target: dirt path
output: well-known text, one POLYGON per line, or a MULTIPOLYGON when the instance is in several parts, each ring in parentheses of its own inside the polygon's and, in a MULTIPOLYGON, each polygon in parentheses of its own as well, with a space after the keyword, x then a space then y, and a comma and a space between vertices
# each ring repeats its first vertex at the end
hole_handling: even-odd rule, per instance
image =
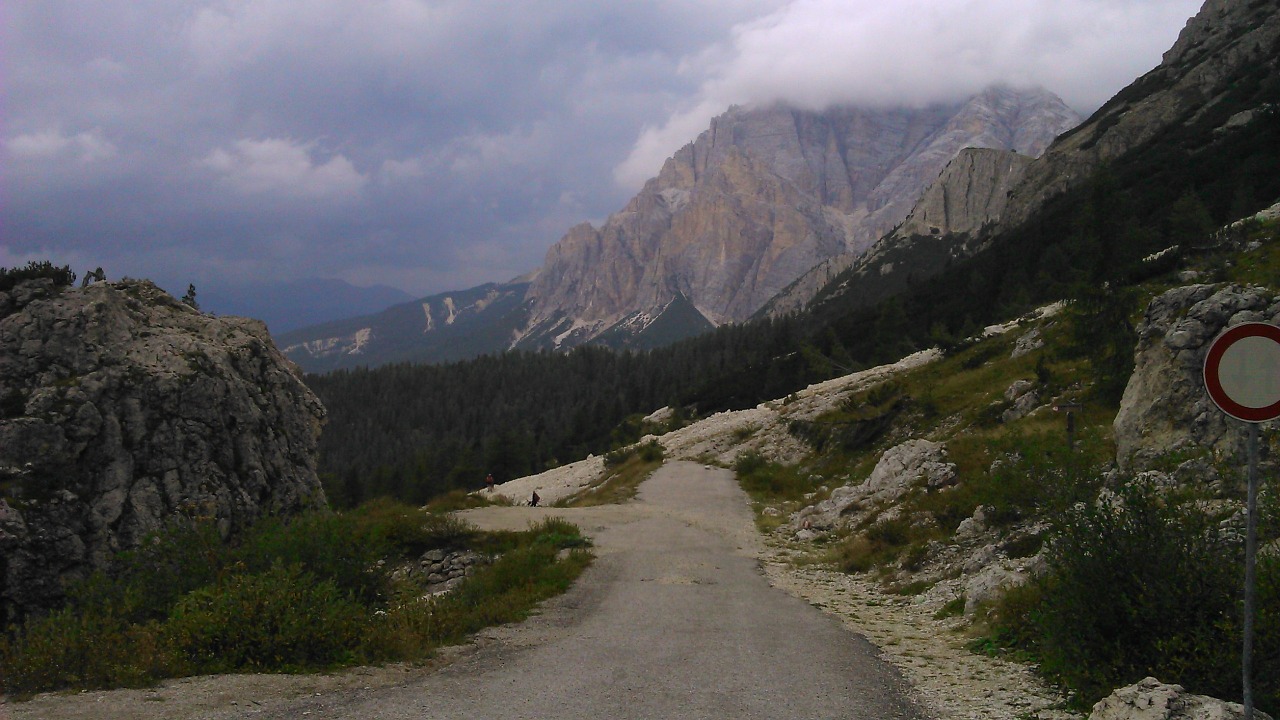
POLYGON ((760 550, 745 498, 728 471, 687 463, 668 463, 642 486, 637 503, 579 510, 490 508, 467 512, 467 519, 485 528, 522 527, 540 516, 560 515, 579 523, 595 539, 598 559, 569 593, 547 604, 541 614, 522 624, 491 630, 438 671, 402 668, 357 671, 315 679, 306 694, 257 688, 243 677, 189 679, 149 691, 120 691, 44 698, 10 707, 14 718, 404 718, 497 717, 618 718, 827 717, 887 719, 921 717, 907 697, 905 683, 868 642, 807 603, 770 586, 756 559, 760 550), (242 695, 230 701, 225 690, 239 682, 242 695))

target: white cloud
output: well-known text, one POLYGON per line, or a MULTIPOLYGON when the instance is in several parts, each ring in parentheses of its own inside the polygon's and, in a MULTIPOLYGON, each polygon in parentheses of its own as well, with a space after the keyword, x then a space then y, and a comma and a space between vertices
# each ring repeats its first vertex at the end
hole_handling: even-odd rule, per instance
POLYGON ((303 144, 287 139, 270 139, 260 140, 242 139, 234 142, 229 149, 214 149, 198 163, 221 176, 223 182, 244 194, 267 194, 310 199, 351 197, 359 194, 367 179, 346 157, 338 154, 321 163, 312 158, 313 144, 303 144))
POLYGON ((698 95, 660 124, 644 128, 627 159, 615 169, 615 180, 632 189, 657 172, 662 161, 708 126, 710 119, 734 104, 765 104, 781 100, 813 110, 847 102, 873 106, 913 106, 960 99, 999 81, 1019 86, 1042 85, 1078 109, 1091 112, 1115 92, 1157 64, 1187 20, 1200 8, 1198 0, 939 0, 796 0, 778 11, 735 27, 728 47, 713 47, 684 60, 682 71, 702 78, 698 95))
POLYGON ((69 135, 54 128, 15 136, 6 143, 7 150, 15 158, 31 160, 52 160, 73 159, 82 163, 91 163, 114 158, 118 153, 117 147, 103 136, 102 132, 97 129, 69 135))
POLYGON ((403 160, 393 159, 388 159, 383 162, 379 171, 379 177, 385 183, 393 185, 403 182, 420 180, 427 175, 427 169, 422 158, 411 157, 403 160))

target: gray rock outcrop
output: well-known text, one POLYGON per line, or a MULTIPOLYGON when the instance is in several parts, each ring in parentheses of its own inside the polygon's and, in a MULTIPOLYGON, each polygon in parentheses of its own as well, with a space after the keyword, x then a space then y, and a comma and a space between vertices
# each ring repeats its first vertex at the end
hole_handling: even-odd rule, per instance
POLYGON ((955 465, 946 460, 946 448, 944 444, 922 439, 914 439, 886 450, 866 480, 859 485, 846 485, 835 489, 826 500, 798 511, 792 518, 791 527, 796 530, 816 528, 825 530, 854 522, 871 510, 892 506, 913 488, 922 484, 930 488, 938 488, 954 484, 956 477, 955 465))
POLYGON ((948 164, 936 181, 929 186, 894 235, 901 238, 916 235, 942 235, 954 233, 974 234, 999 219, 1012 189, 1020 180, 1032 158, 1015 152, 996 149, 969 148, 962 151, 948 164))
POLYGON ((171 519, 198 516, 211 518, 224 536, 230 536, 266 513, 291 513, 326 505, 316 474, 316 442, 325 410, 272 343, 263 324, 250 319, 205 316, 147 281, 100 282, 83 289, 60 289, 42 280, 22 283, 0 298, 0 622, 12 622, 27 612, 57 603, 65 583, 104 566, 115 553, 131 548, 171 519))
POLYGON ((779 317, 800 310, 821 292, 841 295, 850 284, 858 284, 866 304, 900 291, 911 282, 923 280, 981 247, 985 232, 999 221, 1009 196, 1033 158, 1008 150, 981 148, 965 148, 960 151, 925 190, 904 221, 864 252, 843 254, 829 259, 811 269, 769 301, 759 314, 771 317, 779 317))
MULTIPOLYGON (((1117 689, 1111 695, 1095 704, 1088 720, 1235 720, 1244 717, 1244 707, 1240 704, 1189 693, 1180 685, 1164 684, 1151 676, 1132 685, 1117 689)), ((1271 716, 1255 709, 1254 720, 1272 720, 1271 716)))
POLYGON ((1202 379, 1204 361, 1210 342, 1229 326, 1250 321, 1280 323, 1280 296, 1267 288, 1203 284, 1173 288, 1151 301, 1137 330, 1138 342, 1135 352, 1135 369, 1124 392, 1114 426, 1118 460, 1123 470, 1146 470, 1156 458, 1178 450, 1203 449, 1243 465, 1247 432, 1245 424, 1227 417, 1209 398, 1202 379))

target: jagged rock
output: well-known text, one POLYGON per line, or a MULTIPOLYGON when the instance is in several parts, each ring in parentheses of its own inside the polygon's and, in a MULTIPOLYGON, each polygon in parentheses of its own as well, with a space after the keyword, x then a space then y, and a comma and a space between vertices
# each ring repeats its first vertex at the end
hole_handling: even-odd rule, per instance
POLYGON ((1012 422, 1025 416, 1039 406, 1039 394, 1035 390, 1035 385, 1032 381, 1021 379, 1016 381, 1007 388, 1004 394, 1005 400, 1013 404, 1002 413, 1001 420, 1006 423, 1012 422))
POLYGON ((981 608, 995 601, 1011 588, 1026 583, 1029 578, 1028 574, 1011 570, 998 563, 987 560, 989 564, 985 564, 966 580, 964 586, 965 606, 964 611, 967 616, 972 616, 981 608))
POLYGON ((954 534, 957 540, 965 540, 975 538, 987 530, 985 514, 985 506, 979 505, 975 510, 972 516, 964 520, 958 525, 954 534))
POLYGON ((955 482, 956 472, 954 464, 946 462, 946 449, 944 444, 916 438, 886 450, 866 481, 856 486, 846 485, 835 489, 829 498, 794 514, 791 525, 794 529, 819 528, 826 529, 842 524, 845 516, 857 510, 889 505, 897 501, 913 487, 921 483, 929 487, 941 487, 955 482))
MULTIPOLYGON (((1244 717, 1244 707, 1240 704, 1189 693, 1180 685, 1165 684, 1152 677, 1148 677, 1132 685, 1120 688, 1093 706, 1089 720, 1233 720, 1244 717)), ((1272 720, 1269 715, 1255 709, 1253 717, 1257 720, 1272 720)))
POLYGON ((860 253, 885 232, 902 221, 925 188, 964 147, 995 147, 1037 155, 1052 137, 1080 121, 1057 97, 1045 91, 996 87, 956 105, 937 105, 915 110, 838 107, 815 113, 778 105, 762 108, 734 108, 713 120, 711 128, 676 153, 629 203, 598 229, 586 224, 571 229, 549 252, 527 295, 532 303, 530 327, 522 342, 576 343, 594 337, 633 312, 656 310, 680 294, 713 324, 743 321, 816 264, 843 253, 860 253))
POLYGON ((1010 193, 1033 158, 1013 151, 983 148, 968 148, 961 151, 926 190, 900 227, 894 231, 894 236, 907 237, 914 235, 944 235, 954 233, 976 233, 985 226, 998 220, 1010 193))
POLYGON ((0 296, 0 429, 0 622, 14 621, 27 611, 58 602, 65 581, 83 576, 174 518, 200 516, 212 518, 224 536, 230 536, 266 513, 291 513, 326 505, 315 469, 316 442, 325 410, 272 343, 262 322, 239 318, 216 318, 201 314, 147 281, 101 282, 82 289, 56 289, 47 281, 35 281, 0 296))
POLYGON ((1004 397, 1006 401, 1014 401, 1021 397, 1025 396, 1033 390, 1035 386, 1034 382, 1024 379, 1020 379, 1013 382, 1004 392, 1004 397))
POLYGON ((1014 350, 1011 353, 1011 358, 1016 359, 1026 355, 1033 351, 1044 347, 1045 343, 1039 327, 1032 329, 1017 339, 1014 350))
POLYGON ((1208 397, 1202 378, 1204 358, 1210 342, 1227 327, 1248 321, 1280 322, 1280 297, 1268 289, 1235 285, 1193 285, 1174 288, 1151 301, 1137 330, 1138 342, 1135 352, 1135 368, 1124 393, 1114 424, 1118 460, 1122 469, 1143 470, 1157 457, 1182 449, 1202 449, 1242 462, 1245 456, 1246 427, 1219 410, 1208 397))

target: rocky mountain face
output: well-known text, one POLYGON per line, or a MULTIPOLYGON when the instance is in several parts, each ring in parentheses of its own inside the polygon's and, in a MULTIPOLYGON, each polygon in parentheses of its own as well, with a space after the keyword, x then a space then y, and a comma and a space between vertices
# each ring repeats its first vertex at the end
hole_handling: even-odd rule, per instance
POLYGON ((1013 151, 985 148, 967 148, 960 151, 926 189, 904 221, 864 253, 835 256, 817 265, 768 302, 759 315, 775 317, 798 311, 843 273, 851 271, 842 281, 843 288, 830 288, 827 292, 844 292, 847 286, 856 283, 865 295, 865 301, 873 301, 901 289, 907 275, 913 272, 922 277, 933 272, 938 259, 945 261, 959 259, 967 245, 955 236, 977 236, 998 221, 1012 190, 1021 179, 1032 158, 1013 151), (918 246, 928 246, 933 252, 923 253, 918 246))
POLYGON ((1221 125, 1221 130, 1261 120, 1269 108, 1247 107, 1241 110, 1235 107, 1252 88, 1275 77, 1280 68, 1280 16, 1274 3, 1254 0, 1207 0, 1199 13, 1189 21, 1174 45, 1165 53, 1160 64, 1116 95, 1079 127, 1060 138, 1030 167, 1009 201, 1003 222, 1011 227, 1025 221, 1050 198, 1087 179, 1100 164, 1115 159, 1174 127, 1190 126, 1212 117, 1219 106, 1234 107, 1221 125))
POLYGON ((530 288, 531 319, 522 343, 560 345, 590 340, 629 313, 659 308, 681 293, 713 324, 747 320, 775 295, 823 260, 839 255, 860 253, 885 232, 901 222, 925 188, 963 148, 977 146, 1039 154, 1053 137, 1077 123, 1079 118, 1048 91, 994 87, 960 104, 883 110, 843 107, 816 113, 779 106, 757 109, 734 108, 713 121, 710 129, 676 153, 630 203, 601 227, 578 225, 548 252, 545 264, 530 288))
POLYGON ((32 609, 46 607, 62 596, 64 583, 105 565, 116 552, 129 549, 169 521, 198 516, 212 518, 221 534, 229 537, 264 514, 293 513, 326 505, 316 473, 316 445, 325 410, 271 341, 262 322, 239 318, 213 318, 181 303, 148 281, 98 283, 82 289, 61 289, 44 279, 27 281, 0 295, 0 622, 10 623, 32 609))
POLYGON ((893 233, 894 237, 905 238, 915 235, 942 235, 956 233, 975 234, 1000 218, 1012 189, 1017 186, 1033 158, 1010 151, 970 148, 957 155, 923 194, 905 220, 893 233))
POLYGON ((923 191, 965 147, 985 147, 1034 156, 1080 118, 1049 91, 994 87, 963 102, 919 108, 876 109, 840 107, 812 113, 780 105, 764 108, 732 108, 666 162, 660 172, 623 208, 600 227, 584 224, 574 227, 548 251, 544 265, 529 277, 403 304, 379 314, 283 334, 278 337, 288 356, 311 371, 406 360, 438 362, 514 348, 564 348, 591 341, 618 347, 653 347, 696 334, 723 323, 744 321, 813 267, 831 258, 854 258, 905 218, 923 191))

